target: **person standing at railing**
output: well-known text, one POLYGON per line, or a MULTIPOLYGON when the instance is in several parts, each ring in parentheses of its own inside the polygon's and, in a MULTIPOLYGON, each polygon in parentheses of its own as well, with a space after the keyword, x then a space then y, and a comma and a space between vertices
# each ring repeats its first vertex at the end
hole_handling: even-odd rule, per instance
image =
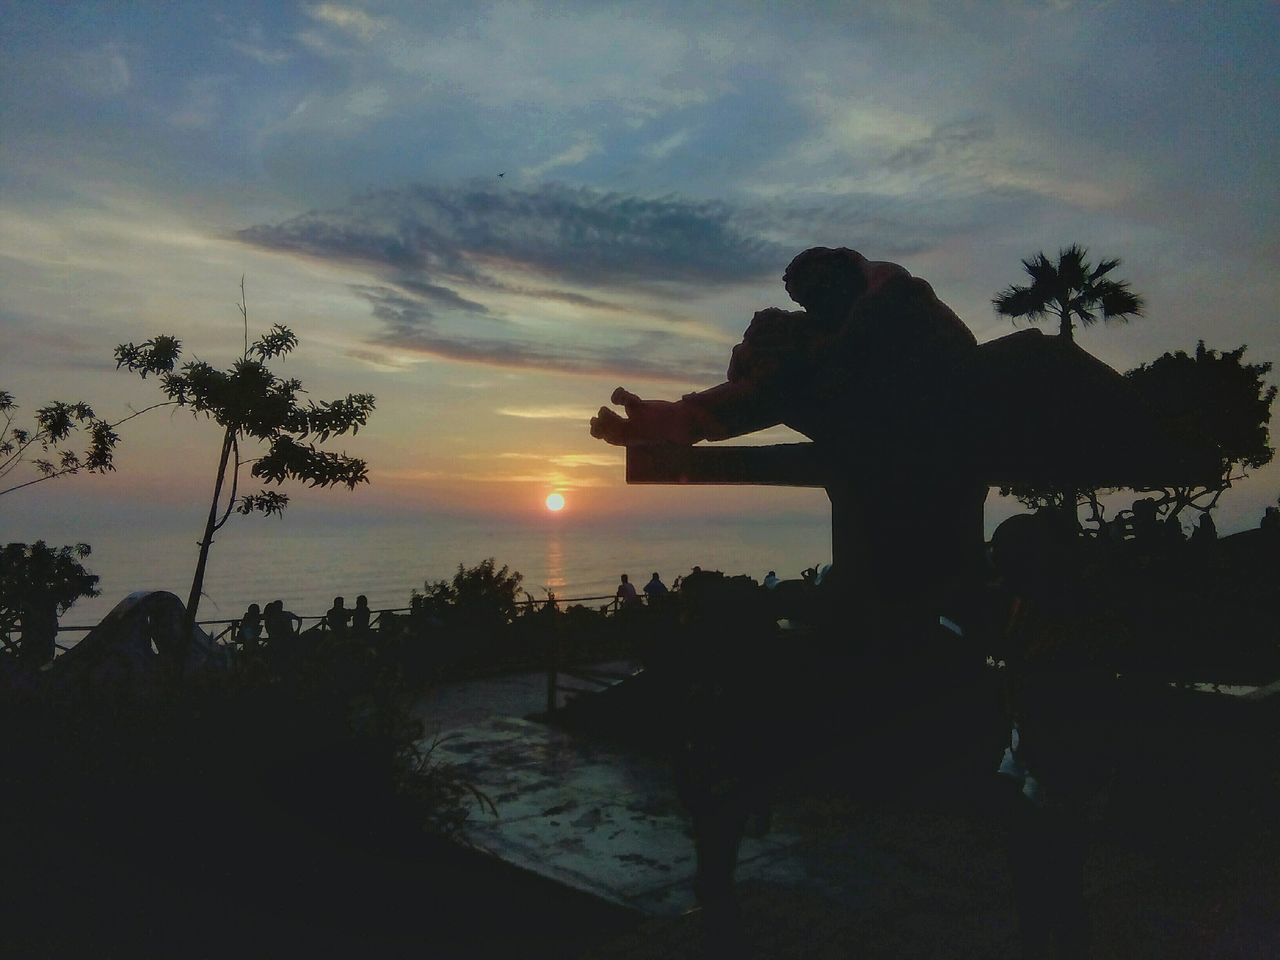
POLYGON ((263 619, 268 641, 276 641, 287 640, 297 636, 300 631, 302 618, 290 611, 283 610, 283 600, 276 600, 269 603, 263 613, 263 619))
POLYGON ((358 634, 367 632, 370 628, 371 613, 366 595, 359 595, 356 600, 356 604, 350 615, 352 631, 358 634))
POLYGON ((325 623, 328 629, 337 637, 344 637, 347 632, 348 623, 353 613, 345 607, 345 598, 337 595, 334 599, 333 605, 325 616, 325 623))
POLYGON ((255 603, 251 603, 237 625, 236 634, 236 639, 244 651, 249 654, 256 653, 259 647, 263 624, 263 620, 259 605, 255 603))
POLYGON ((658 572, 652 572, 651 580, 644 586, 643 591, 649 603, 662 602, 658 598, 666 596, 669 592, 667 587, 661 580, 658 572))
POLYGON ((277 674, 284 672, 292 662, 297 651, 297 640, 302 620, 296 614, 284 610, 282 600, 276 600, 269 603, 263 612, 263 620, 268 641, 267 651, 271 669, 277 674))
POLYGON ((621 607, 628 607, 633 606, 638 603, 638 596, 635 586, 630 583, 628 574, 623 573, 620 578, 620 582, 615 594, 615 597, 621 607))

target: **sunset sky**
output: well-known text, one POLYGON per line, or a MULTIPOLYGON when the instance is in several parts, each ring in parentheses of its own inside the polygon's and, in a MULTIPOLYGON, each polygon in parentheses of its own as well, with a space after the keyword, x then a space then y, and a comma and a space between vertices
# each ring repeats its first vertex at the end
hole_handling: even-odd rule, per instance
MULTIPOLYGON (((813 244, 846 245, 924 276, 983 341, 1012 331, 989 298, 1021 277, 1020 258, 1075 242, 1124 262, 1116 272, 1149 302, 1145 318, 1082 332, 1079 342, 1120 371, 1174 349, 1249 347, 1248 359, 1280 361, 1277 189, 1280 6, 1265 2, 680 3, 3 3, 0 33, 0 382, 28 412, 51 399, 85 399, 111 420, 160 398, 154 384, 114 370, 113 346, 171 332, 191 355, 226 365, 243 342, 236 300, 243 273, 253 331, 286 323, 302 342, 278 371, 302 380, 314 399, 370 391, 378 403, 368 431, 331 445, 369 460, 372 483, 356 493, 298 493, 300 507, 331 506, 334 515, 452 514, 537 515, 552 491, 567 497, 566 517, 821 509, 821 491, 627 489, 620 452, 588 437, 586 420, 617 385, 667 399, 722 379, 730 351, 756 308, 787 304, 780 273, 794 253, 813 244)), ((193 509, 207 493, 217 455, 217 428, 164 410, 127 425, 115 475, 58 481, 0 504, 0 515, 36 510, 80 517, 88 529, 122 508, 193 509)), ((1230 493, 1218 523, 1224 532, 1253 524, 1280 492, 1280 468, 1273 464, 1230 493)))

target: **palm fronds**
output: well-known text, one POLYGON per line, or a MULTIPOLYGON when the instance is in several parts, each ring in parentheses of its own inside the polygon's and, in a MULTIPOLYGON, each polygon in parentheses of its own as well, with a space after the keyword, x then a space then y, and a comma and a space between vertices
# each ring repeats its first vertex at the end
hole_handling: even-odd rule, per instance
POLYGON ((1095 267, 1089 263, 1086 249, 1076 243, 1060 250, 1056 264, 1042 252, 1020 261, 1032 282, 1027 286, 1011 285, 991 300, 997 313, 1014 318, 1040 320, 1051 315, 1058 319, 1060 334, 1070 340, 1075 325, 1086 326, 1102 321, 1122 320, 1142 314, 1144 299, 1128 290, 1128 282, 1108 279, 1107 275, 1120 264, 1119 258, 1103 259, 1095 267))

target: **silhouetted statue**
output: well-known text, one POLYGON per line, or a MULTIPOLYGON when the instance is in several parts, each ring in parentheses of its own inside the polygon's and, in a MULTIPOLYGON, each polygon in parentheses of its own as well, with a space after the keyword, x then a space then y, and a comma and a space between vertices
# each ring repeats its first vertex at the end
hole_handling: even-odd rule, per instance
POLYGON ((628 574, 624 573, 620 575, 620 582, 616 591, 615 596, 621 606, 625 607, 635 605, 638 601, 638 595, 634 585, 630 583, 628 574))
POLYGON ((348 623, 352 614, 344 605, 345 601, 343 597, 339 596, 334 598, 333 605, 326 614, 325 621, 328 628, 335 636, 341 637, 346 635, 348 623))
POLYGON ((658 572, 653 572, 650 580, 644 586, 643 591, 647 599, 651 602, 656 598, 665 596, 669 592, 667 587, 661 580, 658 572))
POLYGON ((833 513, 833 547, 836 581, 860 596, 841 616, 862 640, 880 638, 891 648, 904 646, 936 624, 948 582, 978 569, 983 551, 982 510, 987 487, 969 467, 967 405, 955 402, 960 372, 976 350, 976 338, 925 282, 896 264, 870 261, 851 249, 817 247, 797 255, 784 274, 787 293, 805 309, 800 313, 771 308, 757 312, 731 357, 726 382, 675 401, 646 401, 619 387, 611 399, 625 408, 625 418, 603 406, 591 423, 591 435, 621 445, 678 444, 725 439, 782 423, 814 439, 833 476, 827 486, 833 513))
POLYGON ((358 595, 355 607, 351 612, 351 624, 353 632, 360 633, 369 631, 370 626, 371 612, 368 605, 367 595, 358 595))

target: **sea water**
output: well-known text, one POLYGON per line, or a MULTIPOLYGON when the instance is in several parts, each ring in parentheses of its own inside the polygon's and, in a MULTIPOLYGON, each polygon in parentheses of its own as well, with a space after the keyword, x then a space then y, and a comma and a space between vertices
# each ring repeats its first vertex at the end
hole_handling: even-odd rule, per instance
MULTIPOLYGON (((406 607, 413 589, 453 575, 460 564, 470 567, 489 557, 523 575, 522 588, 539 600, 551 592, 561 599, 612 596, 623 572, 640 588, 656 570, 668 586, 694 566, 761 579, 771 569, 783 578, 799 578, 801 570, 830 560, 829 522, 824 516, 594 523, 557 522, 561 517, 523 524, 473 518, 396 519, 342 525, 236 516, 216 537, 210 554, 199 611, 201 621, 239 618, 248 604, 282 600, 286 608, 302 616, 321 616, 340 594, 349 608, 364 593, 373 609, 406 607)), ((93 553, 82 563, 99 578, 100 597, 81 600, 61 619, 64 626, 96 624, 128 592, 145 589, 170 591, 186 602, 197 558, 196 534, 191 531, 122 526, 91 538, 93 553)))

